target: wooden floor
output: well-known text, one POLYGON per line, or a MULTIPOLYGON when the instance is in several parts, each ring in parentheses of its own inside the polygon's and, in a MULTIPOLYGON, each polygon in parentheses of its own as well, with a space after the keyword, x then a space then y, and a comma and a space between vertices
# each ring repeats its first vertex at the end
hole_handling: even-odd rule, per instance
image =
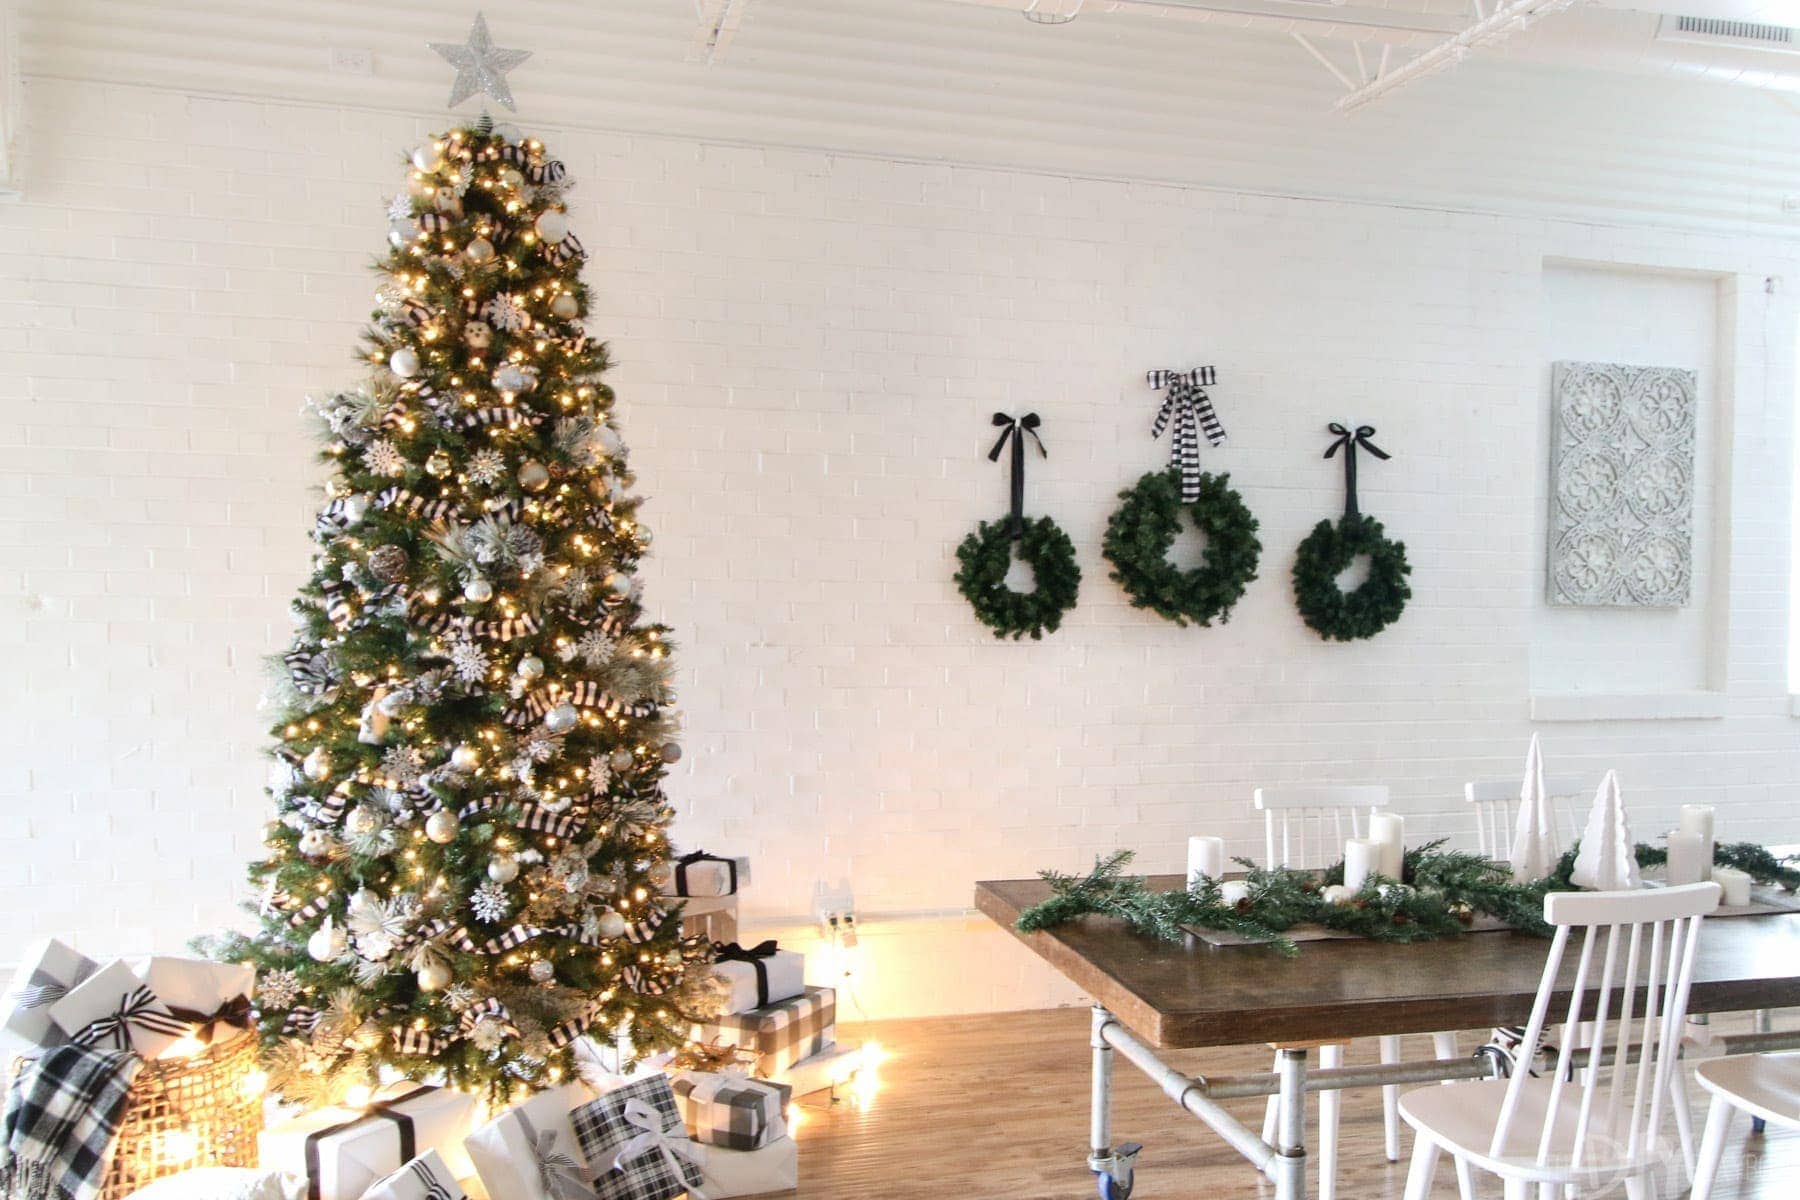
MULTIPOLYGON (((879 1088, 860 1097, 843 1088, 834 1103, 823 1093, 804 1100, 796 1136, 801 1149, 801 1197, 805 1200, 879 1200, 935 1197, 976 1200, 1030 1200, 1092 1197, 1095 1189, 1084 1163, 1088 1126, 1088 1010, 1063 1010, 843 1026, 840 1037, 876 1039, 890 1057, 879 1067, 879 1088)), ((1273 1188, 1199 1122, 1181 1113, 1123 1058, 1117 1060, 1114 1118, 1115 1139, 1144 1142, 1133 1200, 1224 1200, 1273 1196, 1273 1188)), ((1347 1092, 1341 1128, 1340 1200, 1400 1200, 1410 1139, 1403 1134, 1401 1163, 1389 1164, 1383 1156, 1379 1091, 1347 1092)), ((1800 1134, 1750 1135, 1740 1119, 1727 1151, 1716 1200, 1793 1200, 1800 1195, 1800 1134)), ((1176 1052, 1166 1057, 1191 1072, 1236 1073, 1268 1069, 1268 1051, 1235 1048, 1176 1052)), ((1431 1198, 1455 1200, 1455 1177, 1446 1158, 1431 1198)), ((1226 1105, 1252 1128, 1260 1128, 1261 1100, 1226 1105)), ((1661 1200, 1688 1194, 1678 1170, 1662 1182, 1661 1200)), ((1373 1042, 1352 1044, 1347 1063, 1374 1062, 1373 1042)), ((1407 1055, 1428 1056, 1429 1038, 1406 1038, 1407 1055)), ((1499 1182, 1490 1176, 1478 1182, 1478 1196, 1499 1197, 1499 1182)), ((1720 1029, 1743 1027, 1721 1018, 1720 1029)), ((1481 1039, 1465 1034, 1465 1049, 1481 1039)), ((1691 1087, 1697 1107, 1705 1095, 1691 1087)))

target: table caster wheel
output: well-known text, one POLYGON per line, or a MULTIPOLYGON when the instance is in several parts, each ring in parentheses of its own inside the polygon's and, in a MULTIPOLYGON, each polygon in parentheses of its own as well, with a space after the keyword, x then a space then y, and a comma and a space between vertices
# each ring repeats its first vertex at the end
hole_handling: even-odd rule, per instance
POLYGON ((1139 1143, 1127 1143, 1114 1151, 1104 1167, 1094 1167, 1097 1189, 1100 1200, 1129 1200, 1134 1187, 1135 1160, 1142 1148, 1139 1143))

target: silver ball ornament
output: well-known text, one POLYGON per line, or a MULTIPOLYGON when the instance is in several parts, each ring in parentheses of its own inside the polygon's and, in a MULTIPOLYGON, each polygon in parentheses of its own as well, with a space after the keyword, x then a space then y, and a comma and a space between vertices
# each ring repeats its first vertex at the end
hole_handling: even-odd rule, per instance
POLYGON ((503 186, 510 188, 516 188, 522 185, 524 181, 524 175, 516 168, 509 165, 501 168, 498 174, 498 179, 503 186))
POLYGON ((411 159, 415 168, 422 172, 429 173, 437 171, 444 164, 444 149, 443 144, 434 140, 422 144, 412 152, 411 159))
POLYGON ((544 725, 551 733, 565 733, 575 728, 579 721, 579 711, 571 704, 561 704, 550 709, 544 716, 544 725))
POLYGON ((472 771, 479 765, 480 759, 479 749, 470 744, 464 743, 456 746, 451 753, 450 762, 456 769, 464 771, 472 771))
POLYGON ((634 536, 639 545, 647 548, 653 543, 654 537, 652 530, 648 526, 640 524, 635 527, 634 536))
POLYGON ((351 834, 361 836, 372 834, 380 827, 377 815, 370 809, 358 805, 348 813, 345 820, 345 828, 351 834))
POLYGON ((615 938, 623 935, 627 928, 627 923, 623 916, 614 910, 608 909, 601 913, 597 922, 599 932, 603 937, 615 938))
POLYGON ((333 764, 330 755, 322 746, 309 752, 302 761, 302 772, 312 781, 323 781, 330 776, 333 764))
POLYGON ((477 577, 468 581, 463 590, 463 594, 466 599, 475 602, 485 602, 493 597, 493 585, 483 577, 477 577))
POLYGON ((660 754, 663 761, 668 764, 673 764, 680 761, 683 751, 679 743, 671 741, 661 745, 660 754))
POLYGON ((540 214, 535 223, 536 233, 546 242, 554 244, 562 242, 569 232, 566 214, 558 210, 552 209, 540 214))
POLYGON ((491 241, 484 237, 477 236, 466 245, 464 251, 465 256, 473 263, 484 263, 492 260, 495 254, 495 249, 491 241))
POLYGON ((504 392, 517 393, 529 390, 535 382, 533 376, 517 363, 505 362, 495 369, 492 376, 495 387, 504 392))
POLYGON ((665 887, 673 880, 673 866, 664 862, 656 864, 649 869, 647 877, 651 883, 659 888, 665 887))
POLYGON ((633 583, 631 577, 622 572, 613 571, 607 574, 601 583, 609 601, 622 602, 632 595, 633 583))
POLYGON ((544 464, 535 460, 529 460, 519 466, 518 480, 521 487, 534 492, 543 490, 549 483, 549 472, 544 464))
POLYGON ((458 818, 447 810, 439 810, 431 815, 426 822, 425 827, 426 836, 433 842, 439 844, 447 844, 455 840, 459 830, 458 818))
POLYGON ((418 353, 410 347, 402 346, 392 353, 389 360, 389 368, 394 374, 403 378, 408 378, 417 374, 421 368, 421 362, 418 353))
POLYGON ((486 869, 487 876, 496 883, 507 884, 516 879, 520 870, 518 858, 508 855, 499 855, 490 860, 486 869))
POLYGON ((545 665, 542 659, 535 655, 527 655, 520 659, 516 669, 519 676, 528 681, 538 678, 544 673, 545 665))
POLYGON ((554 964, 548 960, 540 959, 532 962, 528 969, 528 974, 533 981, 540 984, 548 984, 554 981, 555 975, 554 964))
POLYGON ((631 750, 622 748, 613 751, 609 757, 609 764, 615 772, 622 772, 630 770, 635 765, 635 759, 631 750))
POLYGON ((571 320, 577 317, 580 311, 579 300, 571 293, 564 292, 556 294, 551 303, 551 310, 553 315, 560 319, 571 320))
POLYGON ((422 965, 416 974, 417 985, 422 991, 431 992, 441 991, 450 986, 452 979, 452 973, 448 965, 440 961, 433 960, 422 965))

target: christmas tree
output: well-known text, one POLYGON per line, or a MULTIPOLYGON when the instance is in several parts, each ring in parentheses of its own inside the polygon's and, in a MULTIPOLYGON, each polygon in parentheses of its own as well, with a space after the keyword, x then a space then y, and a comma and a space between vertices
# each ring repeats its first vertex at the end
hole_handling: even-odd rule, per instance
POLYGON ((634 570, 650 541, 613 417, 605 349, 584 333, 583 247, 567 226, 564 167, 510 126, 493 127, 485 116, 413 150, 406 187, 393 201, 362 385, 315 402, 330 476, 316 525, 312 575, 292 607, 299 630, 281 665, 271 789, 277 812, 250 876, 260 891, 260 932, 217 948, 259 968, 258 1004, 273 1085, 291 1098, 321 1103, 387 1069, 504 1095, 552 1085, 572 1073, 572 1044, 586 1032, 605 1040, 628 1027, 639 1050, 678 1044, 705 1002, 706 972, 686 970, 705 951, 657 901, 670 869, 663 771, 677 759, 666 627, 644 620, 634 570))

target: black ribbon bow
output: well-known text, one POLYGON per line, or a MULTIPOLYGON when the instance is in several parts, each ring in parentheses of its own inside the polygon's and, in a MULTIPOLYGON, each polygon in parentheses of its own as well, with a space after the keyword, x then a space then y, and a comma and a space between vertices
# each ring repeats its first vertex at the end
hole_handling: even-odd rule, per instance
POLYGON ((1372 426, 1362 425, 1352 430, 1337 422, 1331 422, 1327 428, 1337 437, 1322 456, 1327 459, 1333 457, 1341 448, 1344 452, 1345 488, 1345 518, 1359 516, 1357 487, 1356 451, 1359 446, 1380 459, 1387 460, 1392 457, 1368 440, 1376 431, 1372 426))
POLYGON ((1209 443, 1216 447, 1226 441, 1225 431, 1204 388, 1216 382, 1215 368, 1208 366, 1185 372, 1152 369, 1145 377, 1152 388, 1166 389, 1163 402, 1153 423, 1152 438, 1159 438, 1173 420, 1174 428, 1170 452, 1171 465, 1180 473, 1182 503, 1193 503, 1199 500, 1201 491, 1198 434, 1203 431, 1209 443))
POLYGON ((1037 432, 1042 420, 1034 411, 1016 419, 997 411, 992 418, 992 425, 1004 428, 988 455, 990 461, 997 461, 1010 439, 1012 446, 1010 473, 1010 537, 1016 540, 1023 535, 1024 466, 1025 460, 1025 435, 1029 434, 1036 443, 1042 457, 1047 458, 1047 452, 1037 432))
POLYGON ((172 1016, 191 1026, 190 1032, 201 1044, 210 1045, 216 1040, 227 1040, 248 1029, 253 1022, 251 1002, 248 997, 240 994, 210 1012, 169 1005, 172 1016))
POLYGON ((770 1002, 767 960, 772 959, 779 950, 776 940, 769 939, 747 949, 736 943, 713 943, 714 963, 737 961, 749 963, 755 972, 757 983, 757 1008, 766 1007, 770 1002))
POLYGON ((719 862, 725 864, 728 875, 728 885, 724 895, 737 894, 739 884, 736 859, 712 854, 700 849, 677 858, 674 868, 675 895, 684 897, 691 896, 689 889, 688 871, 691 866, 700 862, 719 862))

